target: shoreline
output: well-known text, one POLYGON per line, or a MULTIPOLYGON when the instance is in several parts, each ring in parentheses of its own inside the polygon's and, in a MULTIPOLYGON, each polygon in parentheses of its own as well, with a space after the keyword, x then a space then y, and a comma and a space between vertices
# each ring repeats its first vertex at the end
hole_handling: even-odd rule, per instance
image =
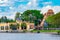
MULTIPOLYGON (((37 33, 39 32, 8 32, 2 31, 4 32, 0 32, 1 33, 37 33)), ((39 33, 49 34, 57 34, 57 32, 41 32, 39 33)))
MULTIPOLYGON (((54 30, 56 31, 52 30, 39 30, 38 32, 38 30, 26 31, 20 31, 14 30, 16 31, 12 30, 14 31, 0 31, 0 33, 39 33, 50 34, 58 34, 58 31, 54 30)), ((59 32, 59 34, 60 34, 60 33, 59 32)))

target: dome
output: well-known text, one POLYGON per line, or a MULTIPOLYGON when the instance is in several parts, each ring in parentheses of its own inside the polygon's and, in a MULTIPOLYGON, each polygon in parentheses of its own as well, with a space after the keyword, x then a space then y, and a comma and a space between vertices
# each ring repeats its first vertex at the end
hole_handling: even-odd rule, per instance
POLYGON ((50 11, 54 11, 51 9, 47 10, 50 11))
POLYGON ((49 9, 47 13, 47 15, 53 15, 54 13, 52 9, 49 9))

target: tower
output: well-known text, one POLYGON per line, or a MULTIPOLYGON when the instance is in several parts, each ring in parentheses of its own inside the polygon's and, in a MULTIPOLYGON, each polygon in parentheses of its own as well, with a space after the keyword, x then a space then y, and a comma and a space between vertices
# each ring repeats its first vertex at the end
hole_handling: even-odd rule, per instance
POLYGON ((48 16, 46 17, 53 15, 54 13, 52 9, 50 9, 47 11, 48 12, 43 15, 46 16, 48 16))
POLYGON ((48 13, 45 13, 42 21, 40 25, 40 27, 42 27, 43 29, 44 23, 47 17, 53 15, 54 13, 52 9, 50 9, 46 12, 48 13))

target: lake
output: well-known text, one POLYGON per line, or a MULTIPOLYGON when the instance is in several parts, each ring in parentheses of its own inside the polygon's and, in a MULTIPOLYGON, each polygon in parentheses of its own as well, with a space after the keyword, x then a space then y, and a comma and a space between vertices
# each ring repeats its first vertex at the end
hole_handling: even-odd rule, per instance
POLYGON ((60 35, 54 35, 41 33, 0 33, 0 40, 60 40, 60 35))

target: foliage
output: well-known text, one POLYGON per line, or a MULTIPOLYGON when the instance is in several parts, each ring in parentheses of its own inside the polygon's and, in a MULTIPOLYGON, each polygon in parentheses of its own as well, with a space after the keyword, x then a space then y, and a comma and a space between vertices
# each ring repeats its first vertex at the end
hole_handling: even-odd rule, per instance
POLYGON ((42 19, 43 17, 43 16, 40 12, 39 10, 27 10, 26 12, 25 10, 21 16, 22 16, 22 19, 26 20, 24 21, 28 21, 32 22, 36 19, 42 19))
POLYGON ((15 20, 17 20, 17 18, 20 18, 20 13, 18 11, 15 16, 15 20))
POLYGON ((19 29, 19 24, 10 24, 10 28, 13 30, 17 30, 18 27, 19 29))
POLYGON ((12 19, 8 19, 6 16, 2 16, 0 19, 0 23, 3 22, 7 23, 10 22, 16 22, 16 21, 12 19))
POLYGON ((27 26, 26 23, 21 23, 21 27, 22 29, 26 29, 27 26))
POLYGON ((59 30, 57 32, 60 36, 60 30, 59 30))
POLYGON ((0 18, 0 22, 7 22, 7 18, 8 17, 4 16, 0 18))
POLYGON ((43 14, 41 14, 40 10, 26 10, 26 12, 25 10, 21 16, 21 18, 23 21, 27 21, 32 22, 37 26, 39 23, 40 25, 40 20, 44 19, 43 18, 43 14))
MULTIPOLYGON (((59 31, 60 33, 60 30, 39 30, 41 32, 58 32, 59 31)), ((38 30, 32 30, 30 32, 36 33, 38 30)))
POLYGON ((49 24, 51 27, 55 27, 56 29, 56 27, 59 28, 60 26, 60 12, 56 14, 48 17, 46 20, 49 24))

